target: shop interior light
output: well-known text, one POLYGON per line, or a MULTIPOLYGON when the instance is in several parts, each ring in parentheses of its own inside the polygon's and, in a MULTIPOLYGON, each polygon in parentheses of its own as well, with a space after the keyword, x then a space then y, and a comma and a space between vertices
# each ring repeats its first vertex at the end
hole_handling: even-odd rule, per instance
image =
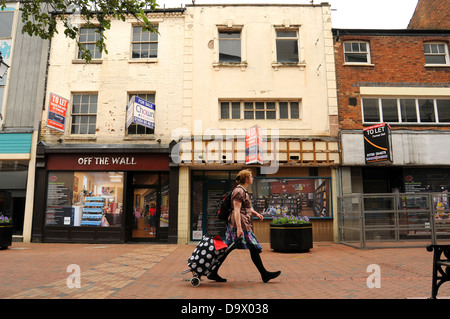
POLYGON ((9 68, 9 64, 8 66, 3 60, 3 58, 0 51, 0 78, 4 78, 3 77, 8 69, 9 68))

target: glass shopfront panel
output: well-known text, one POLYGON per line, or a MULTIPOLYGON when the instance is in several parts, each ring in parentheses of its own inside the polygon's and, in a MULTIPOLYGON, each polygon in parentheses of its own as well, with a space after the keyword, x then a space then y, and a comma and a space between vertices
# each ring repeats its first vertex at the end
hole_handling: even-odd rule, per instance
MULTIPOLYGON (((255 176, 253 184, 249 186, 248 191, 252 199, 253 208, 267 219, 286 214, 290 214, 315 218, 332 218, 330 177, 313 178, 309 177, 302 178, 282 177, 271 178, 255 176)), ((200 240, 204 234, 211 236, 224 236, 225 222, 219 219, 217 214, 222 197, 228 190, 232 189, 238 184, 234 181, 237 171, 192 171, 191 200, 191 240, 200 240)))
POLYGON ((330 178, 271 178, 257 177, 249 190, 252 195, 253 208, 258 212, 262 214, 265 218, 279 216, 286 214, 300 216, 306 216, 314 218, 326 218, 332 217, 331 201, 330 178))
POLYGON ((50 171, 48 174, 47 199, 45 217, 45 226, 63 226, 86 227, 120 227, 122 223, 123 203, 123 180, 124 176, 123 172, 62 172, 50 171))

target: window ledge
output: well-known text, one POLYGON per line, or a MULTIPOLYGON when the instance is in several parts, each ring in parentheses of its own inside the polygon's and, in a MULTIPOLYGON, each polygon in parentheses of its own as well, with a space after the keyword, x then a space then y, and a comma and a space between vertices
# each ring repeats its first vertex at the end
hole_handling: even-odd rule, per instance
POLYGON ((158 63, 158 58, 146 58, 142 59, 132 59, 128 60, 128 63, 132 64, 135 63, 158 63))
POLYGON ((242 72, 243 70, 244 72, 248 65, 248 63, 246 62, 215 62, 217 63, 213 63, 213 66, 216 71, 223 67, 229 67, 240 68, 242 72))
POLYGON ((74 141, 78 140, 85 141, 95 141, 97 140, 97 136, 93 135, 69 135, 71 136, 66 136, 64 137, 64 141, 74 141))
POLYGON ((306 68, 306 63, 304 62, 285 63, 281 62, 273 62, 272 64, 272 68, 276 71, 281 67, 298 67, 300 70, 304 70, 305 66, 306 68))
POLYGON ((93 59, 88 63, 84 60, 80 59, 73 59, 72 62, 72 64, 101 64, 103 63, 103 60, 96 59, 96 60, 93 59))
POLYGON ((155 135, 153 134, 146 134, 148 135, 142 134, 135 134, 131 135, 128 135, 124 136, 124 140, 128 141, 145 140, 155 140, 155 135))
POLYGON ((450 64, 425 64, 424 66, 427 68, 433 68, 431 67, 435 68, 433 67, 440 68, 450 68, 450 64))
POLYGON ((375 65, 376 64, 366 63, 349 63, 347 62, 342 65, 347 66, 357 66, 374 67, 375 65))

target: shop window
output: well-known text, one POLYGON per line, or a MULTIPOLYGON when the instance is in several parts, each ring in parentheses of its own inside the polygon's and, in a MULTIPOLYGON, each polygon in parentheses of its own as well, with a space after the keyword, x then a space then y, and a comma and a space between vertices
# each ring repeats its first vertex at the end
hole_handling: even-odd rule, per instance
POLYGON ((298 30, 280 29, 276 31, 276 43, 277 63, 299 63, 298 38, 298 30))
POLYGON ((265 217, 273 217, 280 216, 285 214, 297 216, 306 216, 309 218, 321 218, 332 217, 330 204, 331 200, 330 186, 330 182, 329 178, 255 178, 252 187, 252 200, 254 209, 259 212, 265 217))
POLYGON ((123 172, 49 172, 48 177, 47 199, 45 221, 45 226, 64 226, 87 227, 121 227, 123 208, 123 172))
MULTIPOLYGON (((79 42, 82 47, 88 50, 91 54, 92 59, 100 59, 102 58, 102 54, 96 44, 97 42, 101 40, 101 34, 95 29, 97 28, 87 27, 82 27, 80 28, 79 37, 79 42)), ((83 59, 82 55, 82 51, 78 50, 78 59, 83 59)))
POLYGON ((448 45, 445 43, 424 43, 424 47, 425 63, 428 65, 446 65, 450 64, 449 60, 448 45))
POLYGON ((351 42, 344 42, 344 51, 345 63, 370 64, 370 59, 369 42, 353 41, 351 42))
POLYGON ((97 101, 98 99, 97 94, 73 94, 73 101, 71 117, 72 117, 71 134, 95 134, 96 130, 97 108, 97 101))
MULTIPOLYGON (((158 49, 158 32, 152 32, 145 30, 143 30, 141 26, 133 26, 132 43, 131 42, 132 48, 132 58, 137 59, 156 58, 158 49)), ((155 29, 157 30, 157 26, 155 29)))

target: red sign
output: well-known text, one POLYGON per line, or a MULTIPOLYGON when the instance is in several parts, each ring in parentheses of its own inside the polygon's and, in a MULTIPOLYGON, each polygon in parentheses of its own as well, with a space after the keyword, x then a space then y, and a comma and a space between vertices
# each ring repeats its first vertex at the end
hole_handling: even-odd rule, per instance
POLYGON ((64 132, 65 126, 65 121, 69 100, 68 100, 50 92, 50 100, 49 104, 48 115, 47 126, 51 128, 59 131, 64 132))

